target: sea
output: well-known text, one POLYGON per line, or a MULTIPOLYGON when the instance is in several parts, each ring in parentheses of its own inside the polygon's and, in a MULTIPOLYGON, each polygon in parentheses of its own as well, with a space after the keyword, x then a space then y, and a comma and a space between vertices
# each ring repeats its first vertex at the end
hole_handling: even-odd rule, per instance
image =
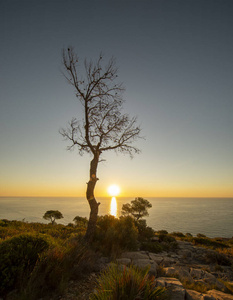
MULTIPOLYGON (((220 237, 233 238, 233 198, 145 198, 153 205, 148 211, 150 216, 146 217, 147 224, 155 230, 166 230, 170 233, 175 232, 190 233, 195 236, 199 233, 204 234, 209 237, 220 237)), ((0 197, 0 219, 17 220, 27 222, 33 222, 48 223, 43 218, 44 213, 48 210, 58 210, 62 213, 64 218, 56 221, 59 223, 66 225, 73 222, 75 216, 89 217, 89 206, 87 200, 83 197, 70 198, 32 197, 0 197)), ((134 198, 110 197, 98 198, 96 200, 102 204, 99 207, 99 215, 111 214, 117 217, 121 216, 121 209, 123 204, 130 202, 134 198)))

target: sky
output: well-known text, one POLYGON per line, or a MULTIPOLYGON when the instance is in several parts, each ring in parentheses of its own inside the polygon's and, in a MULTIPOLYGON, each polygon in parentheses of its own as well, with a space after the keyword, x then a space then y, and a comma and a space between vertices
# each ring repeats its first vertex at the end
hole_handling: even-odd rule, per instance
POLYGON ((141 153, 132 159, 127 156, 109 152, 103 157, 107 160, 98 166, 98 181, 95 192, 96 197, 107 196, 107 190, 110 184, 118 184, 121 190, 121 196, 140 197, 233 197, 233 17, 233 0, 221 0, 113 0, 109 1, 95 0, 39 0, 5 0, 0 3, 0 143, 0 196, 52 196, 56 197, 85 196, 86 183, 89 178, 89 164, 91 159, 89 155, 79 156, 78 151, 70 152, 66 150, 67 144, 59 133, 59 129, 66 126, 73 116, 82 119, 82 110, 72 86, 67 83, 62 73, 62 49, 72 45, 80 60, 87 58, 96 59, 101 51, 106 61, 114 55, 118 68, 118 79, 126 86, 124 112, 137 117, 145 139, 137 141, 134 145, 141 149, 141 153))

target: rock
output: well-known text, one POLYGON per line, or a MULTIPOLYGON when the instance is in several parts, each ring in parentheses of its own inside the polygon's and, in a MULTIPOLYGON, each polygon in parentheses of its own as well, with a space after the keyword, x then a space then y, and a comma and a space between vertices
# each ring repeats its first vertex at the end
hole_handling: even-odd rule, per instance
POLYGON ((186 295, 185 299, 188 300, 216 300, 216 298, 210 295, 200 293, 196 291, 192 290, 186 290, 186 295))
POLYGON ((207 294, 212 296, 217 300, 233 300, 233 295, 223 293, 223 292, 218 291, 214 289, 213 290, 209 290, 207 293, 207 294))
POLYGON ((204 271, 203 279, 204 281, 205 282, 211 285, 216 285, 217 287, 218 288, 224 290, 225 290, 225 288, 224 284, 223 284, 217 280, 217 278, 212 274, 204 271))
POLYGON ((193 279, 198 279, 196 280, 202 279, 203 275, 203 270, 199 269, 190 268, 190 275, 191 275, 193 279))
POLYGON ((162 262, 164 259, 164 257, 158 254, 150 253, 148 253, 149 258, 154 261, 158 264, 162 263, 162 262))
POLYGON ((186 295, 185 299, 188 300, 199 300, 200 298, 200 296, 201 294, 195 291, 191 290, 186 289, 188 290, 186 290, 186 295))
POLYGON ((132 260, 141 259, 148 259, 148 255, 144 253, 140 252, 124 252, 123 254, 122 252, 121 258, 128 258, 132 260))
POLYGON ((178 252, 180 256, 182 256, 183 259, 191 259, 192 257, 192 251, 188 249, 183 249, 178 252))
POLYGON ((149 267, 150 269, 149 268, 149 273, 156 276, 157 274, 157 272, 158 264, 152 260, 151 260, 147 258, 148 259, 134 259, 132 262, 133 264, 139 268, 144 269, 149 267))
POLYGON ((126 265, 126 266, 131 264, 131 259, 127 258, 119 258, 121 259, 116 259, 116 262, 119 264, 126 265))
POLYGON ((155 280, 157 286, 167 287, 172 286, 174 286, 183 287, 182 283, 176 278, 160 277, 155 280))
POLYGON ((184 300, 185 298, 185 290, 183 286, 179 280, 175 278, 171 278, 161 277, 156 279, 156 285, 159 286, 165 287, 168 289, 169 299, 172 300, 184 300))
POLYGON ((164 267, 168 267, 174 264, 176 264, 177 261, 173 258, 165 256, 162 262, 161 263, 162 266, 164 267))
POLYGON ((180 279, 187 280, 191 282, 193 281, 192 277, 189 272, 189 268, 184 266, 174 266, 172 267, 168 267, 163 269, 165 272, 166 276, 172 276, 176 275, 179 276, 180 279))

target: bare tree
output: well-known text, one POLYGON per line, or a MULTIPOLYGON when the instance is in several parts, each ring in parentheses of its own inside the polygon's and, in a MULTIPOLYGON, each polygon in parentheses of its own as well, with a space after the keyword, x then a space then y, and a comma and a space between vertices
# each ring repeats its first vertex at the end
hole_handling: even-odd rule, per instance
POLYGON ((138 138, 141 130, 136 124, 136 117, 130 118, 128 114, 123 114, 122 109, 124 88, 121 83, 116 83, 117 75, 117 69, 113 58, 109 60, 107 64, 103 67, 103 58, 101 53, 96 62, 85 60, 83 72, 82 73, 78 58, 71 47, 66 50, 63 50, 63 65, 65 70, 64 75, 68 81, 75 89, 76 96, 80 101, 83 108, 83 116, 82 120, 72 119, 68 128, 60 130, 61 135, 70 142, 68 150, 77 147, 81 155, 85 152, 90 153, 92 157, 90 164, 90 178, 87 184, 86 197, 90 207, 90 214, 87 231, 85 236, 87 241, 91 241, 94 233, 97 219, 99 203, 97 203, 94 194, 95 185, 98 180, 97 175, 97 168, 100 161, 101 154, 107 151, 114 150, 118 152, 127 153, 132 157, 134 153, 140 153, 139 149, 133 146, 133 142, 138 138))

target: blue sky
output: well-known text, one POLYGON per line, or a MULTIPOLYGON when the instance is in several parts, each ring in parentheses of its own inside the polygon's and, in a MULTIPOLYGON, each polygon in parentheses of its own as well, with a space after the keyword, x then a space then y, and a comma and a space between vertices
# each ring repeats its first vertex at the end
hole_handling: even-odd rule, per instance
POLYGON ((61 73, 62 68, 61 57, 62 48, 73 45, 80 59, 89 58, 95 59, 102 50, 106 59, 115 56, 119 70, 119 80, 123 82, 126 88, 125 96, 125 112, 138 116, 145 138, 136 144, 143 151, 132 160, 128 157, 110 153, 106 155, 107 161, 100 165, 98 171, 99 180, 96 190, 96 196, 105 195, 109 184, 116 183, 121 187, 122 195, 133 196, 188 196, 233 197, 233 39, 233 1, 164 0, 160 1, 119 1, 80 1, 23 1, 1 1, 0 8, 1 35, 0 62, 1 66, 0 97, 0 196, 84 196, 88 178, 90 156, 79 157, 78 152, 69 153, 65 150, 67 146, 58 132, 61 127, 65 127, 72 117, 82 118, 81 107, 76 98, 72 87, 68 85, 61 73))

